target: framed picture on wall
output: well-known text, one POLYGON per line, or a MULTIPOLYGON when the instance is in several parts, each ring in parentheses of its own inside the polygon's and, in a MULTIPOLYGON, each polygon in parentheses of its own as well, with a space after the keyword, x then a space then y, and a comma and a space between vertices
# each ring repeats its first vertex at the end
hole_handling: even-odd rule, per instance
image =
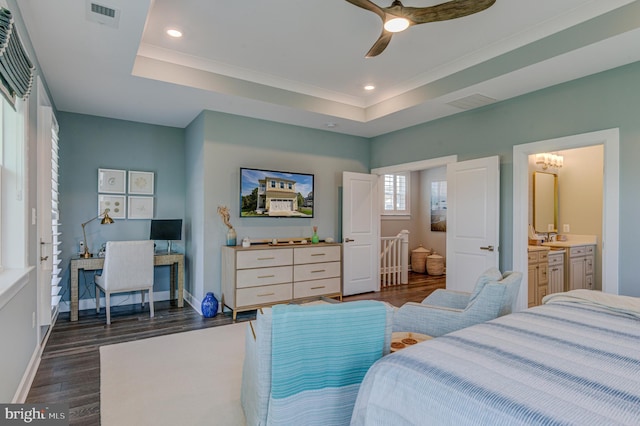
POLYGON ((126 187, 126 170, 106 169, 98 168, 98 193, 109 193, 124 194, 126 187))
POLYGON ((111 218, 116 219, 126 219, 126 197, 123 195, 108 195, 98 194, 98 214, 102 214, 106 209, 110 209, 108 213, 111 218))
POLYGON ((128 190, 129 194, 148 195, 153 195, 154 191, 154 172, 133 171, 129 171, 129 185, 128 190))
POLYGON ((442 232, 446 232, 447 195, 447 181, 433 181, 431 184, 430 213, 431 231, 442 232))
POLYGON ((145 196, 128 196, 128 219, 153 219, 154 202, 154 198, 145 196))

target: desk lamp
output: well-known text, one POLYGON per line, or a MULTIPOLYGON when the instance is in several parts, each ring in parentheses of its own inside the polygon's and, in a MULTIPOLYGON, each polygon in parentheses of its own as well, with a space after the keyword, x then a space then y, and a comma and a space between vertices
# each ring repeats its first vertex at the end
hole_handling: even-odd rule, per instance
POLYGON ((81 256, 84 258, 91 258, 92 254, 89 251, 87 243, 85 228, 86 225, 96 219, 102 216, 101 224, 111 224, 115 221, 108 215, 110 209, 106 208, 104 211, 97 216, 81 224, 83 232, 84 252, 81 256))

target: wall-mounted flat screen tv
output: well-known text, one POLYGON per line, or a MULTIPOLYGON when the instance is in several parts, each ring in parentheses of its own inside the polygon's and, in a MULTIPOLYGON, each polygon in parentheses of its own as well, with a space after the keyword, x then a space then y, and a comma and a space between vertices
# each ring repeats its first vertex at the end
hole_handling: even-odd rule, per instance
POLYGON ((310 174, 246 168, 240 168, 240 177, 241 192, 240 201, 240 217, 308 218, 314 217, 314 175, 310 174))

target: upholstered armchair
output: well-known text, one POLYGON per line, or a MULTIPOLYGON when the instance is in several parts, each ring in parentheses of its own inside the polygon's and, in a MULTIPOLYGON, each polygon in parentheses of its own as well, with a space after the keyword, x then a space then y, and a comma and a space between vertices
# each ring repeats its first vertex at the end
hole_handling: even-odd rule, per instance
POLYGON ((393 307, 383 302, 375 301, 355 301, 343 303, 308 305, 278 305, 258 313, 255 321, 247 326, 241 394, 241 401, 247 425, 348 425, 361 382, 369 367, 377 360, 390 351, 393 307))
POLYGON ((393 331, 415 332, 437 337, 479 323, 488 321, 511 312, 513 304, 517 296, 522 278, 522 272, 506 272, 503 276, 497 268, 490 268, 479 277, 472 293, 439 289, 435 291, 420 303, 409 302, 405 304, 396 311, 394 319, 393 331))
POLYGON ((110 241, 106 243, 106 254, 102 274, 96 274, 94 278, 96 289, 96 313, 100 312, 100 290, 105 293, 106 315, 106 323, 111 324, 110 305, 110 297, 112 293, 141 291, 143 307, 145 303, 145 290, 149 295, 150 317, 154 317, 153 291, 154 275, 154 240, 142 240, 140 241, 110 241))

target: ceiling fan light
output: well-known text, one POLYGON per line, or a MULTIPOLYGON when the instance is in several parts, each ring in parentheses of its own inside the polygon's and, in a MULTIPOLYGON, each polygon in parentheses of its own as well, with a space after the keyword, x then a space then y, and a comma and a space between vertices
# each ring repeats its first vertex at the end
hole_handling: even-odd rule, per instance
POLYGON ((387 31, 395 33, 396 32, 400 32, 406 30, 409 26, 409 20, 405 18, 393 18, 385 22, 384 27, 387 31))

